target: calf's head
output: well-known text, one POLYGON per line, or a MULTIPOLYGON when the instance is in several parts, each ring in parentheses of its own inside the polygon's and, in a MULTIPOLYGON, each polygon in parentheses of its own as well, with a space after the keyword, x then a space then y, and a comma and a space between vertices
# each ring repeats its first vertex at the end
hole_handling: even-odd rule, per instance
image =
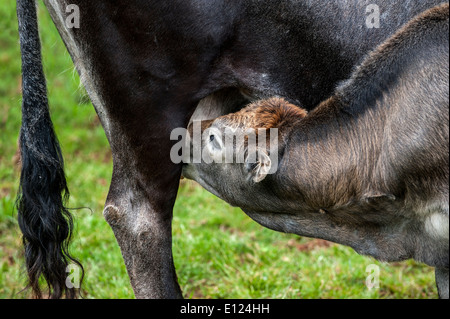
POLYGON ((307 115, 306 111, 280 98, 271 98, 255 102, 238 112, 220 117, 214 120, 193 123, 188 127, 189 135, 187 142, 189 156, 185 156, 183 168, 183 176, 196 181, 209 191, 233 205, 243 208, 250 203, 254 203, 255 196, 259 197, 258 203, 265 207, 271 202, 270 195, 274 195, 273 188, 288 136, 295 124, 307 115))

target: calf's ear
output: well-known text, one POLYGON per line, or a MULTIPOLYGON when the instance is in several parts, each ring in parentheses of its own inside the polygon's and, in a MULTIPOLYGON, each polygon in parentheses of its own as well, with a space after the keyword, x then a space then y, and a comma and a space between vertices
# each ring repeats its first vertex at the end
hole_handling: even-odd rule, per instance
POLYGON ((255 183, 258 183, 264 180, 271 170, 272 162, 269 156, 265 150, 259 148, 249 152, 246 158, 244 168, 245 166, 245 171, 247 175, 247 179, 251 180, 255 183))

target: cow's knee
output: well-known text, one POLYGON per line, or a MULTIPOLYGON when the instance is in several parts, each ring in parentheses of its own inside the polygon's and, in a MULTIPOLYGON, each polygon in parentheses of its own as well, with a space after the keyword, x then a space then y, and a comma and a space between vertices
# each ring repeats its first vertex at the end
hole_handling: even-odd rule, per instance
POLYGON ((103 213, 104 218, 111 227, 118 226, 123 222, 124 216, 122 212, 121 213, 119 207, 112 205, 107 205, 104 210, 103 213))

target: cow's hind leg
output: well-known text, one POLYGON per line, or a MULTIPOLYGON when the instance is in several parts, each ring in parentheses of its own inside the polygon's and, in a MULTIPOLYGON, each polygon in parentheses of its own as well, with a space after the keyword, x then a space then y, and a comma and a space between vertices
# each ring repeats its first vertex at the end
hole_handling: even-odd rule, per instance
MULTIPOLYGON (((174 268, 171 244, 171 217, 161 218, 162 207, 153 207, 146 198, 147 194, 143 189, 139 190, 133 187, 117 188, 120 193, 110 200, 104 211, 104 217, 111 227, 120 246, 134 292, 137 298, 182 298, 181 291, 178 285, 174 268)), ((120 185, 114 184, 115 189, 120 185)), ((166 211, 165 215, 170 214, 166 211)))
MULTIPOLYGON (((121 158, 115 160, 112 181, 104 212, 104 217, 111 227, 119 244, 136 298, 162 298, 166 299, 183 298, 176 276, 172 253, 172 212, 178 188, 181 171, 180 167, 170 162, 169 157, 160 155, 164 150, 160 144, 158 149, 153 149, 149 144, 148 151, 142 151, 138 154, 139 158, 137 165, 133 165, 133 160, 121 152, 121 158)), ((164 135, 167 140, 166 146, 169 144, 169 135, 164 135)))
POLYGON ((436 268, 435 272, 436 278, 436 282, 438 290, 439 296, 442 299, 449 299, 449 269, 447 268, 436 268))

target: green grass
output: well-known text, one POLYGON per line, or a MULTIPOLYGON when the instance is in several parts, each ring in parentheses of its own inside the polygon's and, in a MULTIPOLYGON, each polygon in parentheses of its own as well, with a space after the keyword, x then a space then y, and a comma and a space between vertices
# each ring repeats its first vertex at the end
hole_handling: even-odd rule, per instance
MULTIPOLYGON (((359 256, 351 248, 274 232, 260 227, 239 210, 231 207, 191 182, 184 182, 181 186, 174 213, 173 230, 173 252, 180 284, 186 298, 437 298, 433 269, 411 261, 390 265, 377 262, 370 258, 359 256), (370 290, 366 286, 366 267, 374 263, 380 267, 380 289, 370 290)), ((71 192, 70 207, 88 207, 92 209, 75 209, 76 227, 71 251, 82 261, 86 271, 84 290, 87 298, 134 298, 119 248, 111 230, 103 218, 102 212, 108 189, 112 168, 110 151, 103 131, 79 81, 71 60, 41 3, 40 22, 45 70, 47 75, 52 116, 65 157, 67 178, 71 192)), ((17 225, 14 203, 18 185, 19 173, 17 165, 17 141, 20 124, 20 58, 14 0, 5 0, 0 7, 0 133, 0 298, 28 298, 30 293, 21 291, 25 284, 20 232, 17 225)))

